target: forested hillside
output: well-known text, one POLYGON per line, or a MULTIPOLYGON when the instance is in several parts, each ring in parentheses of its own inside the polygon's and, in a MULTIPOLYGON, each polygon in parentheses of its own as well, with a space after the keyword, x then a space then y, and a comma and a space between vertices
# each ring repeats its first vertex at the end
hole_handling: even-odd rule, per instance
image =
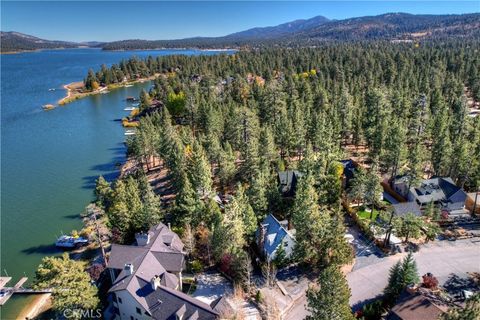
POLYGON ((201 37, 173 40, 159 40, 155 41, 139 40, 129 40, 117 41, 105 44, 103 48, 107 50, 149 49, 179 47, 218 48, 247 46, 264 47, 269 45, 290 46, 320 45, 326 41, 355 41, 378 40, 407 40, 411 41, 456 38, 480 38, 480 14, 448 15, 417 15, 401 13, 390 13, 377 16, 372 16, 353 18, 342 20, 330 20, 320 16, 305 20, 299 20, 272 27, 256 28, 220 37, 201 37))
POLYGON ((42 49, 70 48, 74 48, 79 46, 80 44, 71 42, 61 41, 54 41, 41 39, 33 36, 24 34, 17 32, 1 32, 0 35, 1 48, 1 52, 7 52, 28 51, 42 49))
POLYGON ((242 271, 234 268, 247 258, 244 250, 253 240, 256 227, 266 214, 274 212, 278 217, 290 219, 296 229, 299 260, 313 266, 337 265, 350 261, 349 249, 343 238, 343 222, 339 209, 342 192, 340 178, 342 168, 338 161, 365 150, 364 164, 373 189, 378 190, 380 177, 406 173, 414 180, 433 175, 448 175, 469 191, 480 185, 480 117, 469 117, 467 98, 480 99, 480 68, 479 43, 462 41, 420 46, 382 42, 326 45, 322 48, 269 49, 210 56, 172 56, 152 57, 142 60, 133 58, 87 76, 86 83, 109 83, 161 73, 151 91, 141 93, 140 113, 150 110, 154 100, 157 107, 141 118, 136 134, 128 143, 129 156, 135 160, 137 170, 110 186, 103 180, 97 185, 97 195, 104 207, 119 242, 129 242, 135 232, 164 218, 181 230, 200 235, 204 262, 218 262, 229 266, 228 272, 240 278, 242 271), (276 171, 297 168, 305 174, 294 202, 281 199, 277 188, 276 171), (144 176, 153 170, 167 170, 171 199, 160 191, 162 210, 158 209, 160 198, 152 193, 144 176), (222 214, 212 198, 217 192, 235 195, 222 214))

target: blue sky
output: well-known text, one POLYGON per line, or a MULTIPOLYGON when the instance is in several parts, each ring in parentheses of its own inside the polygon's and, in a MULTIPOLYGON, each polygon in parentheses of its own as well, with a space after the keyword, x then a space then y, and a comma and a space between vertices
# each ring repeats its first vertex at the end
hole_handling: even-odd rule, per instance
POLYGON ((429 14, 446 14, 480 12, 480 1, 308 1, 304 2, 282 1, 278 2, 256 1, 220 1, 208 2, 196 1, 192 2, 182 1, 161 2, 151 1, 142 2, 124 1, 59 1, 55 2, 37 1, 32 2, 22 1, 5 1, 1 0, 1 30, 21 32, 52 40, 89 41, 108 41, 126 39, 172 39, 199 36, 220 36, 254 27, 274 25, 294 20, 322 15, 331 19, 343 19, 351 17, 382 14, 388 12, 401 12, 429 14))

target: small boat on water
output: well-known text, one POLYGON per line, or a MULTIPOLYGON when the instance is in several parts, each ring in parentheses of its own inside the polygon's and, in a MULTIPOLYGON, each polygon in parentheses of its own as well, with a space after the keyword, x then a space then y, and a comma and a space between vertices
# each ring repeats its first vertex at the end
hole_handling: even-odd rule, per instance
POLYGON ((125 85, 125 87, 133 87, 133 85, 131 84, 127 84, 129 85, 125 85))
POLYGON ((101 91, 101 94, 106 94, 110 92, 107 90, 103 90, 105 91, 101 91))
POLYGON ((133 102, 132 107, 137 107, 141 104, 137 103, 134 103, 133 102))
POLYGON ((48 91, 55 91, 57 89, 53 88, 49 88, 51 89, 48 89, 48 91))
POLYGON ((74 248, 86 245, 88 244, 88 239, 86 239, 82 237, 76 237, 64 235, 62 235, 56 240, 55 244, 57 247, 66 248, 74 248))
POLYGON ((135 130, 126 130, 124 134, 125 136, 134 135, 135 135, 135 130))
POLYGON ((138 101, 138 99, 132 96, 128 96, 127 98, 126 96, 126 101, 129 102, 134 102, 138 101))
POLYGON ((132 111, 136 109, 137 108, 131 107, 127 107, 123 109, 125 110, 123 111, 132 111))
POLYGON ((47 111, 50 110, 54 109, 56 107, 52 104, 45 104, 47 105, 43 105, 42 108, 47 111))

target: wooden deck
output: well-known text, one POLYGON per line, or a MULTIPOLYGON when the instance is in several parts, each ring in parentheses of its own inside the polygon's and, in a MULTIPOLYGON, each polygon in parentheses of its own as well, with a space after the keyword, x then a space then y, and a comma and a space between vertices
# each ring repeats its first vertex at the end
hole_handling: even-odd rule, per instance
POLYGON ((10 277, 0 277, 0 306, 4 305, 10 298, 14 293, 27 294, 52 293, 52 289, 35 290, 33 289, 23 288, 22 286, 28 279, 27 277, 23 277, 16 283, 14 287, 4 287, 11 279, 10 277))

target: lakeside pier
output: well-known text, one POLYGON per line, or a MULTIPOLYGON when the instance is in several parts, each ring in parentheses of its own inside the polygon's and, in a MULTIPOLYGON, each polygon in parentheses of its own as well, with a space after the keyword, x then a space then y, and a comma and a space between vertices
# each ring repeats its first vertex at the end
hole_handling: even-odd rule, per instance
POLYGON ((14 293, 29 294, 51 293, 52 291, 51 289, 37 290, 22 287, 23 285, 28 279, 27 277, 23 277, 12 287, 6 287, 6 284, 11 281, 12 277, 0 277, 0 306, 4 305, 10 298, 14 293))

